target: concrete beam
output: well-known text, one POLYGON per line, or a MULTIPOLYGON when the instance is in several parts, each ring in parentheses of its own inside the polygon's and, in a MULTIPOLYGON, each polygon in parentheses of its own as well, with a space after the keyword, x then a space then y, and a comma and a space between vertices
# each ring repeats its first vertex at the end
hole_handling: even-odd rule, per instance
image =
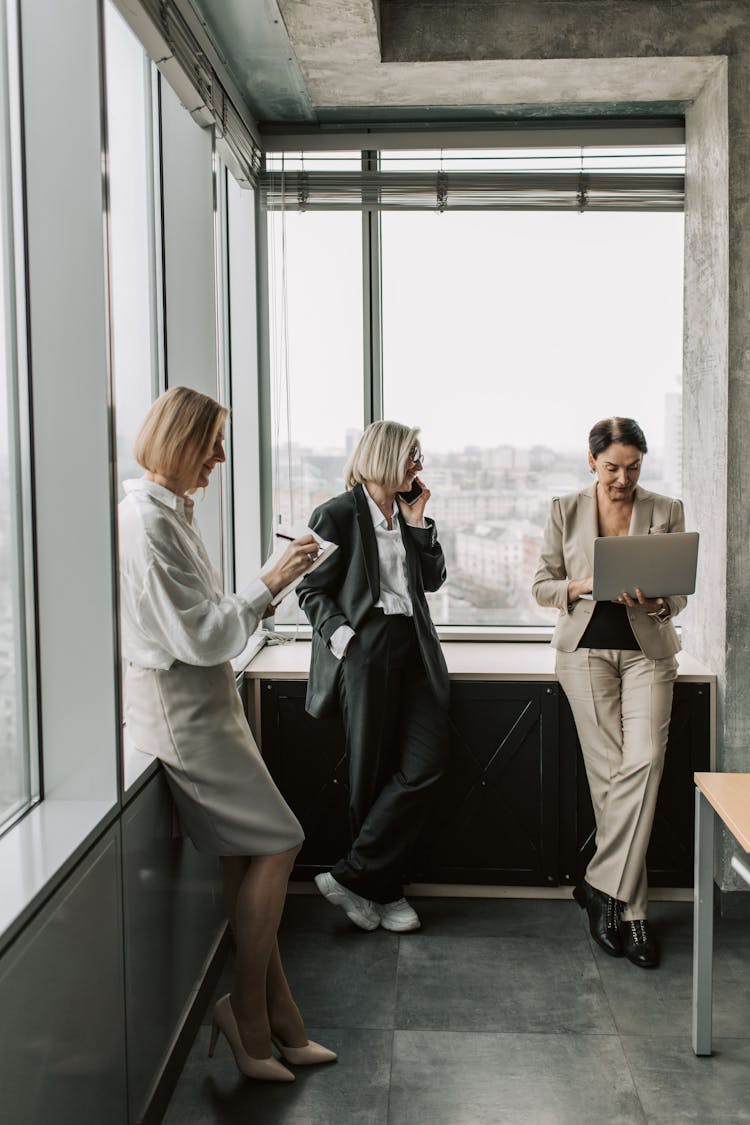
POLYGON ((381 0, 382 61, 387 62, 510 59, 575 59, 722 54, 733 54, 748 28, 748 5, 743 0, 650 0, 646 3, 628 0, 494 0, 381 0))
MULTIPOLYGON (((691 52, 685 57, 615 57, 603 50, 592 50, 591 57, 582 59, 566 53, 556 57, 533 57, 533 41, 528 40, 515 58, 497 59, 485 56, 436 61, 382 61, 373 0, 317 0, 313 6, 304 0, 278 0, 312 104, 316 107, 354 107, 554 104, 646 102, 672 102, 697 96, 713 67, 713 59, 691 52)), ((488 9, 493 5, 452 5, 448 8, 463 15, 473 7, 488 9)), ((476 25, 478 31, 487 23, 480 18, 476 25)), ((427 4, 437 18, 442 12, 427 4)))

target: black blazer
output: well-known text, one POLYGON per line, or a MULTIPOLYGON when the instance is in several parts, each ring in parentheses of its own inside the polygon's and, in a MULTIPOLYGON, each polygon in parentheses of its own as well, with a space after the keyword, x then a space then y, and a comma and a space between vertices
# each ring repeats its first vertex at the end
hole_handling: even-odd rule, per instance
MULTIPOLYGON (((376 536, 368 503, 362 484, 357 484, 352 490, 338 495, 315 509, 308 525, 325 539, 338 544, 339 549, 297 587, 298 600, 313 628, 311 663, 305 709, 316 718, 334 713, 338 707, 337 680, 341 662, 329 650, 328 641, 338 627, 345 623, 356 631, 380 596, 379 563, 376 536)), ((446 710, 449 702, 449 679, 443 653, 425 600, 425 592, 439 589, 446 577, 444 556, 432 521, 424 528, 412 527, 400 517, 399 522, 406 550, 407 584, 413 607, 413 618, 422 659, 438 704, 446 710)))

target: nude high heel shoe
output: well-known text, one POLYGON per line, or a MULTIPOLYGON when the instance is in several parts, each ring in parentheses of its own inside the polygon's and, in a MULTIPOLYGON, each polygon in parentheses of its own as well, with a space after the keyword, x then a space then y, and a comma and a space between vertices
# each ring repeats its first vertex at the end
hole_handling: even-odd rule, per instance
POLYGON ((309 1039, 305 1046, 296 1048, 289 1047, 282 1043, 278 1037, 272 1034, 271 1039, 286 1061, 293 1065, 314 1065, 333 1062, 337 1061, 337 1053, 309 1039))
POLYGON ((295 1076, 288 1070, 273 1056, 261 1059, 255 1059, 248 1054, 243 1046, 235 1016, 230 1001, 230 995, 227 994, 218 1000, 215 1006, 208 1055, 213 1057, 219 1033, 223 1033, 229 1044, 240 1072, 247 1077, 262 1081, 290 1082, 294 1081, 295 1076))

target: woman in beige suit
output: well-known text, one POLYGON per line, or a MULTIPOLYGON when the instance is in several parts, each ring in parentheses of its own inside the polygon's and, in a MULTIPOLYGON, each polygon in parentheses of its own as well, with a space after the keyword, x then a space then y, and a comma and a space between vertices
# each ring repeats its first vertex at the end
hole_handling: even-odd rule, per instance
POLYGON ((635 420, 615 417, 598 422, 590 431, 588 461, 597 481, 588 490, 553 498, 532 592, 540 605, 558 607, 559 617, 551 643, 557 651, 556 674, 571 705, 583 753, 596 821, 596 850, 581 884, 573 890, 577 902, 587 909, 591 935, 612 957, 624 954, 637 966, 646 968, 658 965, 658 952, 647 922, 647 884, 645 858, 650 836, 668 734, 679 642, 671 620, 686 606, 685 597, 631 598, 626 592, 614 602, 591 601, 594 541, 597 536, 666 533, 685 530, 682 502, 637 487, 647 443, 635 420))

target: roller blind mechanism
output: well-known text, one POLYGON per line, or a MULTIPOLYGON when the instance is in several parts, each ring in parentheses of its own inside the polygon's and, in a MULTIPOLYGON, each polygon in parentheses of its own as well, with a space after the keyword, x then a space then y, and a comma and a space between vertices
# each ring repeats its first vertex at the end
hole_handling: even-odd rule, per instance
POLYGON ((360 210, 387 211, 410 210, 522 210, 679 211, 684 210, 684 147, 675 145, 674 150, 602 153, 598 151, 501 152, 470 155, 464 152, 416 155, 380 153, 378 170, 353 168, 351 158, 342 159, 340 155, 304 154, 273 155, 258 182, 268 210, 360 210))

